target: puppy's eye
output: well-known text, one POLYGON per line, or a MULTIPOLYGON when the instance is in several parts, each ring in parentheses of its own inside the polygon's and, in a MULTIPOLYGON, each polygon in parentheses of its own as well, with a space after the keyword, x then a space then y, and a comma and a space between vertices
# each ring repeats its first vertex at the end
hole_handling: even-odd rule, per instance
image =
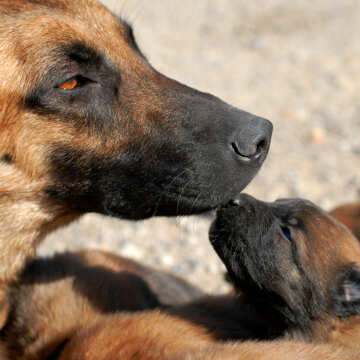
POLYGON ((90 82, 92 82, 91 80, 81 76, 75 76, 56 87, 63 90, 70 91, 83 86, 90 82))
POLYGON ((291 232, 289 228, 285 226, 281 226, 281 229, 284 236, 290 241, 292 241, 291 232))

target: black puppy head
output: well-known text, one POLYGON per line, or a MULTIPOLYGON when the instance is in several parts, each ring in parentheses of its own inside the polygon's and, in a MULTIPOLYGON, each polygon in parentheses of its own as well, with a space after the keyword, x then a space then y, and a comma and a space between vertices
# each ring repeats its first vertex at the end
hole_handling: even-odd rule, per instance
POLYGON ((311 202, 299 199, 277 201, 273 203, 261 202, 247 195, 242 195, 237 203, 233 202, 219 209, 210 231, 211 243, 226 266, 236 286, 260 302, 265 302, 267 306, 281 312, 290 323, 304 326, 314 319, 331 310, 334 299, 334 293, 338 295, 338 314, 340 305, 352 306, 357 303, 358 288, 357 284, 358 272, 354 270, 343 272, 344 265, 360 259, 360 247, 357 241, 347 229, 311 202), (338 286, 334 289, 336 278, 338 286))

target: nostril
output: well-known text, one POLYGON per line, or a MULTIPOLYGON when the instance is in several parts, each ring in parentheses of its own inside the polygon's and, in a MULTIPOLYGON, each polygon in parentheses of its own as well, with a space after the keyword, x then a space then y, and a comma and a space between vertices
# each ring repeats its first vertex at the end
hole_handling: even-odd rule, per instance
POLYGON ((267 146, 267 142, 265 138, 263 139, 261 139, 257 145, 256 152, 255 156, 258 157, 263 153, 267 146))
POLYGON ((233 199, 229 201, 229 205, 236 207, 240 206, 241 202, 241 200, 239 199, 235 199, 237 198, 233 199))
POLYGON ((262 138, 257 144, 255 143, 251 148, 244 149, 243 151, 241 150, 236 142, 231 142, 231 146, 234 152, 245 160, 250 160, 259 158, 264 152, 265 151, 267 146, 267 142, 265 138, 262 138))
POLYGON ((241 154, 239 149, 236 143, 234 142, 232 142, 231 145, 234 151, 237 155, 243 156, 245 156, 241 154))

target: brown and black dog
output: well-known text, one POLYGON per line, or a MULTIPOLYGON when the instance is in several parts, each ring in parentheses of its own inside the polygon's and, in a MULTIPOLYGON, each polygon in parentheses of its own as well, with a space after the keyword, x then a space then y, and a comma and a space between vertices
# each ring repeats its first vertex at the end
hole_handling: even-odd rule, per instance
POLYGON ((261 166, 269 149, 272 127, 269 121, 237 109, 206 93, 202 93, 168 78, 154 70, 137 46, 131 27, 94 0, 0 0, 0 253, 0 283, 14 279, 28 257, 34 255, 34 248, 49 231, 72 220, 82 214, 90 211, 128 219, 141 219, 157 215, 195 214, 214 208, 236 196, 251 180, 261 166))
POLYGON ((257 307, 268 310, 278 318, 278 325, 287 339, 298 339, 342 345, 360 351, 360 244, 357 238, 343 225, 327 213, 309 201, 298 199, 285 199, 270 203, 261 202, 245 194, 240 196, 238 202, 232 202, 218 210, 217 217, 210 230, 210 239, 214 248, 227 267, 230 277, 238 289, 257 307))
MULTIPOLYGON (((17 288, 12 292, 13 306, 10 318, 1 335, 4 352, 10 351, 11 359, 41 359, 44 354, 60 359, 165 359, 274 359, 360 359, 360 244, 347 228, 311 202, 298 199, 265 203, 243 194, 239 199, 221 207, 210 231, 210 240, 227 268, 238 294, 219 297, 204 297, 183 305, 164 307, 159 300, 158 310, 150 310, 144 299, 144 289, 139 286, 134 301, 139 301, 138 307, 147 310, 141 313, 112 315, 106 308, 108 300, 100 290, 98 299, 90 288, 98 289, 100 285, 90 284, 73 270, 74 279, 57 282, 48 275, 52 260, 48 258, 48 265, 39 266, 44 260, 39 259, 30 264, 17 288), (250 342, 221 345, 223 341, 250 340, 270 340, 281 339, 274 342, 250 342)), ((87 252, 87 264, 111 264, 106 255, 87 252), (94 261, 91 257, 103 259, 94 261)), ((132 310, 125 307, 112 276, 104 280, 108 285, 105 295, 113 285, 115 297, 124 310, 132 310)), ((162 288, 152 288, 155 294, 162 288)), ((136 287, 138 282, 131 282, 132 286, 136 287)), ((127 271, 133 272, 131 265, 127 271)), ((67 267, 65 260, 62 267, 67 267)))

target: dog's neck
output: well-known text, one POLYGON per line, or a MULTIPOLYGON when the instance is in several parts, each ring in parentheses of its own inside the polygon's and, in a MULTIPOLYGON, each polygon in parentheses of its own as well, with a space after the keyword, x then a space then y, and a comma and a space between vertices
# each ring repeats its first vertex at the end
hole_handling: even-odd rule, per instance
POLYGON ((12 166, 4 164, 0 164, 0 283, 9 282, 16 278, 17 273, 21 270, 28 258, 34 255, 36 246, 42 239, 57 223, 57 219, 61 218, 61 209, 50 203, 46 200, 42 193, 43 185, 40 181, 30 181, 25 178, 23 174, 12 166))
POLYGON ((316 341, 324 342, 342 346, 352 349, 356 350, 360 350, 360 315, 356 315, 345 318, 330 316, 320 321, 315 322, 313 328, 313 340, 316 341))
POLYGON ((285 339, 292 340, 310 342, 333 344, 337 346, 341 346, 355 350, 360 350, 360 315, 352 316, 346 318, 342 318, 327 314, 319 319, 312 321, 311 325, 307 328, 293 327, 285 331, 284 336, 285 339))

